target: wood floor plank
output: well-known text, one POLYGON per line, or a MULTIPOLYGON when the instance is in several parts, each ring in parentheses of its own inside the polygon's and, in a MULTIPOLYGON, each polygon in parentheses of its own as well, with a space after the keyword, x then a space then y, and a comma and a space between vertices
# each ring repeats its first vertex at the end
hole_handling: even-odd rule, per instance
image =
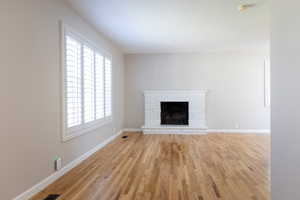
POLYGON ((268 135, 224 134, 192 135, 145 135, 138 133, 123 133, 129 136, 126 140, 119 137, 75 168, 32 198, 32 200, 41 200, 50 194, 61 194, 59 200, 270 200, 270 139, 268 135))

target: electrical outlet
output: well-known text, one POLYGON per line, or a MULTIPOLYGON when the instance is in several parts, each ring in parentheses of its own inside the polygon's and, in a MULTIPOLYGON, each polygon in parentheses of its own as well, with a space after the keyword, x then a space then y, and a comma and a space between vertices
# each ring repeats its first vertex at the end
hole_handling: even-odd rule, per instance
POLYGON ((235 126, 236 129, 239 129, 240 127, 239 123, 236 123, 235 126))
POLYGON ((62 166, 62 161, 60 157, 59 157, 55 159, 54 163, 54 167, 56 171, 60 170, 62 166))

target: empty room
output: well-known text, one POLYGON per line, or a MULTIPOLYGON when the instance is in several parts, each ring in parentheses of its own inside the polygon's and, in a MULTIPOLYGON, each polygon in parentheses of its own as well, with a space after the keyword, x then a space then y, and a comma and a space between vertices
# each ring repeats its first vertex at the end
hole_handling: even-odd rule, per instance
POLYGON ((259 0, 94 0, 0 0, 1 45, 0 50, 0 85, 1 97, 0 116, 1 120, 0 133, 0 200, 272 200, 300 200, 299 156, 300 152, 299 139, 300 97, 298 93, 300 67, 299 46, 300 22, 298 18, 298 1, 259 0))

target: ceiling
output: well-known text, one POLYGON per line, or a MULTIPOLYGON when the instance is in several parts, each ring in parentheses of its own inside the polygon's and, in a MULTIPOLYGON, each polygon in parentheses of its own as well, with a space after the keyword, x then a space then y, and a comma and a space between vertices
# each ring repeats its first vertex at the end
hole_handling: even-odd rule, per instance
POLYGON ((76 10, 102 33, 120 46, 125 53, 164 53, 187 52, 220 51, 234 50, 251 48, 254 49, 268 46, 269 38, 269 4, 267 0, 67 0, 72 6, 76 10), (243 12, 239 12, 237 8, 242 3, 256 3, 258 5, 243 12))

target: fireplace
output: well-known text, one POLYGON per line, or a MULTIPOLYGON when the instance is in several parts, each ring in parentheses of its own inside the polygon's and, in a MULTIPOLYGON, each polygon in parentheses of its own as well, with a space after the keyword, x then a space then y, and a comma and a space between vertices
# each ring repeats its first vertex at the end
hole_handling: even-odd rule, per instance
POLYGON ((142 128, 144 134, 204 134, 207 129, 206 123, 205 108, 206 90, 149 90, 144 92, 145 114, 144 118, 146 122, 142 128))
POLYGON ((163 101, 165 102, 160 102, 161 108, 161 125, 189 125, 189 102, 179 102, 163 101))

